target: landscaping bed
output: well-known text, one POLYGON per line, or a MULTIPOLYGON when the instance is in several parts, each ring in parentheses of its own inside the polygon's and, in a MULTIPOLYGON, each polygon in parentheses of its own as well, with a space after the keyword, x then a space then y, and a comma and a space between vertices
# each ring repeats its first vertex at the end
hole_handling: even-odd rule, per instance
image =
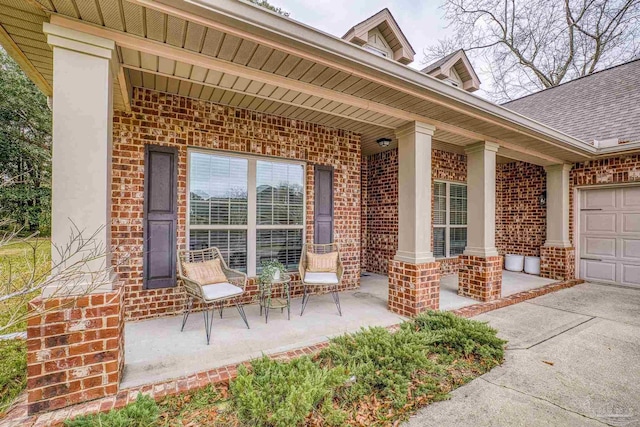
POLYGON ((392 332, 384 328, 370 328, 332 339, 329 346, 313 356, 305 356, 289 361, 276 361, 266 357, 252 361, 249 367, 240 366, 236 378, 229 383, 168 397, 156 403, 151 398, 139 396, 138 401, 120 410, 77 418, 65 423, 70 427, 99 426, 191 426, 206 425, 229 426, 381 426, 396 425, 420 407, 447 398, 452 390, 495 367, 503 361, 505 342, 496 336, 496 331, 483 323, 458 317, 447 312, 429 312, 400 325, 397 331, 392 332))

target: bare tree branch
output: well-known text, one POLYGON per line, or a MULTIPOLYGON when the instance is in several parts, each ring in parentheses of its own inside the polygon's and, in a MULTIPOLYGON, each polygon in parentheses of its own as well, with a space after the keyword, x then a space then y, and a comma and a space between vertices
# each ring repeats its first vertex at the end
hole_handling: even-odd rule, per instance
MULTIPOLYGON (((81 229, 71 222, 69 240, 63 245, 51 247, 54 254, 52 261, 39 255, 42 245, 50 244, 48 240, 38 238, 37 233, 24 238, 19 237, 20 229, 6 220, 0 220, 0 229, 0 248, 20 243, 28 248, 20 258, 20 272, 12 267, 16 260, 6 259, 0 265, 0 305, 5 313, 0 324, 0 333, 26 320, 31 315, 41 315, 49 311, 44 305, 38 306, 35 311, 25 312, 23 307, 46 288, 55 289, 48 297, 53 298, 60 297, 65 299, 65 304, 72 306, 78 297, 89 294, 98 289, 111 284, 113 271, 116 267, 107 256, 108 250, 96 239, 102 228, 90 233, 81 229)), ((126 257, 122 257, 118 264, 126 262, 126 257)))
POLYGON ((461 48, 465 49, 473 60, 485 59, 480 73, 490 77, 482 79, 491 87, 485 89, 497 102, 512 99, 542 88, 549 88, 575 78, 589 74, 617 63, 626 62, 639 56, 640 34, 640 0, 529 0, 525 1, 507 0, 445 0, 443 7, 449 28, 454 29, 454 35, 425 49, 425 62, 430 62, 461 48))

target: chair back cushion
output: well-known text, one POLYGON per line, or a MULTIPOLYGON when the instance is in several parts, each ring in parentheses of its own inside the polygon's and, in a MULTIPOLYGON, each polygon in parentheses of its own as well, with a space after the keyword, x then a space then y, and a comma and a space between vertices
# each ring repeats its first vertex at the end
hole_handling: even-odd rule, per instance
POLYGON ((220 258, 201 262, 184 262, 183 267, 186 276, 190 279, 204 285, 227 282, 227 279, 222 269, 220 258))
POLYGON ((331 252, 324 254, 316 254, 311 252, 307 252, 306 256, 307 260, 307 272, 337 272, 338 262, 338 252, 331 252))

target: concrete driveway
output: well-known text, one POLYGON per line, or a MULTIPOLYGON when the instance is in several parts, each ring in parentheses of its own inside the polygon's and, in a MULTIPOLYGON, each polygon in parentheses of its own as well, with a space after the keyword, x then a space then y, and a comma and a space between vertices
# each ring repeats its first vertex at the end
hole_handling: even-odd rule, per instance
POLYGON ((407 423, 406 427, 441 426, 640 426, 640 289, 636 289, 594 284, 585 284, 481 315, 474 319, 488 322, 499 331, 499 335, 508 341, 505 364, 453 392, 450 400, 433 404, 423 409, 407 423))

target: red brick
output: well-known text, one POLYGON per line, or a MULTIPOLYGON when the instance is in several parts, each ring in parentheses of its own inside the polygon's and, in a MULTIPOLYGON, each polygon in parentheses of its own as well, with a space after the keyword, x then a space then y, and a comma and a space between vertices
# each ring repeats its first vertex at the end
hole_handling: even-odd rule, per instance
POLYGON ((501 256, 483 258, 474 256, 462 255, 459 258, 461 262, 460 269, 458 273, 458 294, 467 297, 482 301, 491 301, 501 298, 501 290, 503 261, 501 256))
MULTIPOLYGON (((387 274, 389 261, 396 255, 398 243, 398 156, 397 148, 362 158, 362 266, 365 270, 380 274, 387 274)), ((432 154, 432 179, 466 183, 467 168, 465 155, 433 149, 432 154)), ((460 264, 457 257, 439 259, 441 276, 457 273, 460 264)))
MULTIPOLYGON (((314 182, 314 165, 334 165, 335 204, 334 229, 337 242, 341 247, 345 272, 341 289, 351 289, 359 286, 361 222, 360 172, 361 160, 360 136, 351 132, 271 115, 143 89, 135 88, 132 101, 132 113, 115 112, 113 127, 112 222, 111 227, 115 269, 125 288, 125 314, 127 321, 181 313, 187 299, 181 286, 166 289, 142 290, 142 277, 144 162, 144 145, 151 142, 178 148, 178 245, 183 246, 186 239, 186 163, 188 146, 305 161, 307 165, 306 174, 306 240, 311 242, 313 238, 314 182)), ((258 293, 253 279, 248 285, 245 301, 249 302, 258 293)), ((302 288, 292 283, 292 297, 301 295, 302 288)), ((107 326, 112 326, 111 316, 106 318, 107 326)))
POLYGON ((27 351, 28 367, 28 409, 29 413, 60 408, 116 392, 120 379, 124 352, 122 337, 124 320, 122 287, 98 299, 95 295, 80 297, 77 302, 72 298, 51 298, 43 301, 36 299, 29 305, 32 315, 41 319, 42 329, 48 336, 43 339, 31 339, 27 351), (79 317, 83 310, 91 313, 108 312, 114 320, 113 328, 107 329, 102 319, 84 319, 79 317), (110 338, 109 345, 114 349, 104 352, 105 340, 87 341, 100 335, 103 330, 110 338), (43 315, 34 310, 41 304, 51 307, 49 312, 43 315), (59 323, 48 324, 47 320, 56 322, 61 319, 74 319, 59 323), (75 305, 84 306, 82 310, 68 308, 75 305), (104 305, 91 307, 93 301, 104 305), (103 304, 107 300, 111 304, 103 304))
POLYGON ((388 306, 389 310, 405 316, 414 316, 424 311, 431 309, 435 310, 439 309, 439 296, 440 292, 439 279, 439 264, 436 262, 415 265, 392 259, 389 263, 389 291, 388 306))
POLYGON ((540 276, 557 280, 570 280, 575 278, 575 252, 574 248, 566 248, 546 247, 544 246, 540 248, 541 255, 540 276))

